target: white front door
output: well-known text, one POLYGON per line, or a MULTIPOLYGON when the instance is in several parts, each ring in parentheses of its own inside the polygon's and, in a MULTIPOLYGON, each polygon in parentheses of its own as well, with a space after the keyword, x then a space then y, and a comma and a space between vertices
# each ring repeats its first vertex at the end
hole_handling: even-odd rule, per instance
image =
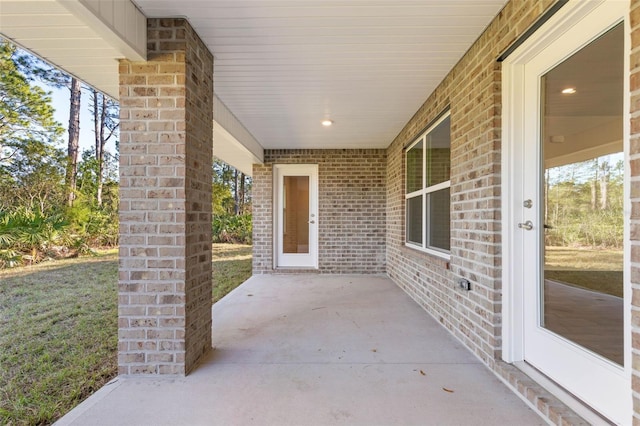
POLYGON ((568 5, 576 11, 572 20, 559 21, 543 30, 551 37, 530 43, 541 44, 506 65, 509 130, 504 134, 507 145, 508 193, 505 225, 509 242, 505 279, 509 306, 505 320, 509 331, 505 359, 530 364, 598 412, 617 423, 628 423, 631 419, 630 363, 629 296, 627 249, 629 215, 625 208, 628 195, 625 148, 628 86, 625 16, 628 10, 628 3, 610 1, 598 6, 575 2, 568 5))
POLYGON ((275 252, 275 268, 295 267, 302 268, 318 268, 318 165, 303 164, 301 165, 274 165, 275 206, 274 227, 276 231, 274 244, 275 252))

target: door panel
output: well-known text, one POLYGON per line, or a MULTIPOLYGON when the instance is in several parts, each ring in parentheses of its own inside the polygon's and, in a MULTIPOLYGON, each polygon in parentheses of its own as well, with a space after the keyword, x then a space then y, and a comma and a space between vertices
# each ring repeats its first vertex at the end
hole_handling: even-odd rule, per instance
POLYGON ((317 206, 317 165, 275 165, 274 170, 274 187, 276 191, 275 202, 275 246, 276 250, 275 267, 294 267, 317 268, 317 231, 318 227, 317 206))
POLYGON ((540 79, 541 99, 541 168, 538 173, 543 188, 539 228, 544 262, 539 288, 541 295, 540 325, 570 341, 618 364, 623 365, 623 191, 624 184, 623 125, 623 68, 624 26, 619 24, 544 74, 540 79))
POLYGON ((624 112, 624 23, 602 22, 602 18, 597 9, 524 65, 524 95, 523 168, 513 173, 521 173, 523 203, 519 208, 520 217, 518 238, 522 245, 522 257, 513 260, 522 264, 524 308, 524 359, 599 412, 616 422, 627 421, 629 382, 624 367, 624 278, 623 274, 624 230, 624 150, 623 146, 624 112))

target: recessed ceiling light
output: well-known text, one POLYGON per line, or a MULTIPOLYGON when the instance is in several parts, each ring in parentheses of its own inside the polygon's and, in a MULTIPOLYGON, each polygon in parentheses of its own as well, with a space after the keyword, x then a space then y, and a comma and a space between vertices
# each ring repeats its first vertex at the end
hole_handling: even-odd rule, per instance
POLYGON ((322 121, 322 125, 326 127, 328 127, 332 125, 333 123, 333 121, 328 119, 326 119, 322 121))
POLYGON ((576 89, 573 87, 569 87, 562 90, 563 95, 564 94, 572 94, 576 93, 576 89))

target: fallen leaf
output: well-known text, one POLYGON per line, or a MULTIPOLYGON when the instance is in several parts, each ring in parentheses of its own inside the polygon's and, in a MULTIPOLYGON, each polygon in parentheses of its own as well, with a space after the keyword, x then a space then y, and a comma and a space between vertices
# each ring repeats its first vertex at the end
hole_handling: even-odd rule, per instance
POLYGON ((420 374, 424 376, 426 376, 426 373, 422 370, 420 370, 420 374))
POLYGON ((454 393, 454 390, 448 389, 443 387, 442 389, 446 392, 450 393, 454 393))

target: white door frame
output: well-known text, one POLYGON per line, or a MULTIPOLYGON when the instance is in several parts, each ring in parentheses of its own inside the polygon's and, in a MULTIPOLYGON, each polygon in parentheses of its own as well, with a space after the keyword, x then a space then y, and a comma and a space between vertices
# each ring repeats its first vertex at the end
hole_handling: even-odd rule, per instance
POLYGON ((274 164, 273 169, 273 238, 273 264, 274 269, 283 268, 295 268, 318 269, 318 231, 319 227, 318 208, 318 164, 274 164), (283 242, 281 237, 283 228, 283 218, 280 212, 283 201, 283 188, 284 176, 309 176, 309 254, 283 254, 283 242))
MULTIPOLYGON (((525 268, 522 264, 524 250, 523 231, 516 224, 525 221, 522 208, 525 190, 521 172, 526 166, 523 154, 525 118, 524 110, 525 100, 525 65, 561 37, 568 37, 572 27, 586 19, 593 19, 595 29, 611 25, 625 18, 625 54, 624 121, 625 179, 625 224, 624 273, 625 277, 624 324, 624 364, 621 373, 627 384, 623 397, 621 415, 616 419, 627 423, 632 417, 631 378, 630 287, 630 252, 629 223, 630 207, 629 181, 629 76, 629 44, 628 2, 606 2, 601 1, 571 1, 563 7, 503 62, 503 75, 502 96, 503 112, 502 151, 503 155, 502 174, 503 189, 502 218, 503 244, 503 313, 503 358, 506 362, 517 363, 525 361, 525 297, 524 278, 525 268)), ((584 46, 594 38, 582 36, 584 46)))

